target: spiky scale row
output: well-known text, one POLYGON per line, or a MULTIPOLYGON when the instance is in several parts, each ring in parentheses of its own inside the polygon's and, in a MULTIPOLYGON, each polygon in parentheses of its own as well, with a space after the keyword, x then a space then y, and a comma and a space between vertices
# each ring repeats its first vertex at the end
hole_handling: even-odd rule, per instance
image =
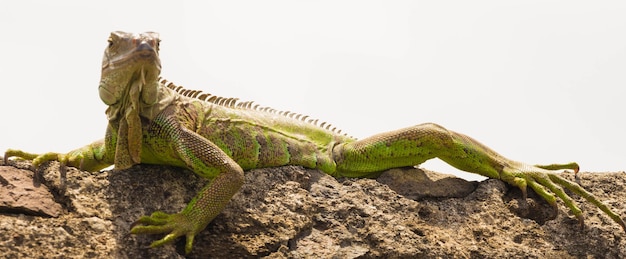
MULTIPOLYGON (((179 94, 183 96, 197 99, 225 107, 258 111, 265 112, 307 122, 314 125, 338 134, 342 134, 342 131, 336 127, 333 127, 332 124, 325 122, 321 122, 317 119, 309 119, 309 116, 294 112, 277 110, 266 106, 261 106, 258 104, 254 104, 254 101, 239 101, 239 98, 225 97, 218 96, 208 93, 204 93, 200 90, 195 90, 187 89, 182 86, 179 86, 162 78, 159 78, 161 84, 175 91, 179 94)), ((345 132, 342 136, 348 136, 345 132)))

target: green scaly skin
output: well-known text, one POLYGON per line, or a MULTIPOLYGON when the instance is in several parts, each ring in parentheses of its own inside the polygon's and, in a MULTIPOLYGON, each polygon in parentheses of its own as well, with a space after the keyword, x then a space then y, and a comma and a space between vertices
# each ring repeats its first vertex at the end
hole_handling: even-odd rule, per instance
POLYGON ((525 195, 528 186, 556 208, 557 197, 561 199, 583 225, 582 212, 565 192, 564 188, 580 195, 599 208, 626 230, 625 222, 607 206, 577 184, 560 177, 555 170, 569 169, 577 172, 579 167, 576 163, 544 165, 529 165, 507 159, 472 138, 434 124, 423 124, 380 134, 360 140, 339 134, 323 123, 318 126, 316 121, 307 120, 307 116, 258 107, 250 102, 239 102, 235 99, 218 97, 182 89, 160 79, 159 39, 157 33, 149 32, 140 34, 112 32, 104 56, 99 90, 101 99, 109 106, 107 113, 109 124, 104 139, 64 154, 59 153, 33 154, 17 150, 7 150, 4 158, 15 157, 32 160, 35 167, 48 160, 57 160, 66 165, 90 171, 97 171, 113 164, 118 170, 140 163, 170 165, 183 167, 211 180, 181 213, 170 214, 159 212, 140 218, 131 230, 133 234, 166 233, 165 237, 152 243, 153 248, 174 241, 177 237, 186 236, 185 252, 191 252, 194 236, 219 214, 244 182, 243 172, 247 169, 292 165, 316 168, 336 177, 376 177, 385 169, 418 165, 429 159, 438 158, 461 170, 501 180, 520 188, 525 195))

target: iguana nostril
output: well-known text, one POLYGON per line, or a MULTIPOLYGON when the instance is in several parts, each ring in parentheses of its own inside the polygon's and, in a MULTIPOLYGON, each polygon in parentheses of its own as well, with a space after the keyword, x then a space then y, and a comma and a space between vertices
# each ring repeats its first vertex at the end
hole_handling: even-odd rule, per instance
POLYGON ((137 46, 136 51, 143 51, 145 50, 154 51, 154 50, 150 44, 148 44, 148 43, 144 41, 145 42, 140 43, 138 47, 137 46))

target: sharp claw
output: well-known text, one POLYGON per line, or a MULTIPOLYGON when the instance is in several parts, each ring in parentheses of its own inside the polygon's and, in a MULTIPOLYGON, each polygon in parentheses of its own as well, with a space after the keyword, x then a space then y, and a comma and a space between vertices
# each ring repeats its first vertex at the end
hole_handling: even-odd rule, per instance
POLYGON ((579 221, 581 231, 583 231, 585 229, 584 218, 582 215, 577 215, 577 218, 579 221))
POLYGON ((130 229, 132 229, 136 226, 140 224, 140 220, 138 220, 134 221, 132 224, 131 222, 130 229))
POLYGON ((142 225, 149 224, 150 221, 150 217, 148 216, 143 216, 141 217, 135 221, 130 225, 131 229, 139 225, 142 225))
POLYGON ((67 169, 66 164, 65 162, 61 162, 59 166, 60 176, 60 187, 58 187, 62 190, 64 190, 66 189, 67 175, 67 169))
POLYGON ((523 200, 526 200, 527 198, 527 182, 525 179, 521 178, 516 178, 518 179, 514 179, 515 186, 517 186, 521 191, 523 196, 523 200))
POLYGON ((579 171, 579 167, 577 164, 575 169, 574 167, 574 174, 575 182, 580 185, 581 185, 580 178, 579 174, 578 176, 579 171))
POLYGON ((43 172, 38 168, 33 168, 33 184, 34 186, 38 186, 44 181, 43 172))

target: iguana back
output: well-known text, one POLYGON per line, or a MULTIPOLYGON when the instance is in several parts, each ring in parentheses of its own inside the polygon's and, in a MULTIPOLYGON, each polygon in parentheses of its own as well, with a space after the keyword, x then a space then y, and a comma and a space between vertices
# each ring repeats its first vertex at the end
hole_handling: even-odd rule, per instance
POLYGON ((178 95, 177 100, 171 104, 178 106, 174 116, 178 116, 184 122, 182 125, 202 136, 216 145, 233 159, 245 170, 256 168, 289 165, 299 165, 311 168, 317 168, 332 174, 335 170, 335 164, 332 158, 332 151, 334 146, 340 143, 348 143, 357 140, 344 134, 327 123, 311 119, 307 116, 290 112, 278 111, 268 107, 262 107, 251 102, 241 102, 236 99, 219 97, 197 91, 188 90, 161 79, 162 91, 175 91, 178 95))

